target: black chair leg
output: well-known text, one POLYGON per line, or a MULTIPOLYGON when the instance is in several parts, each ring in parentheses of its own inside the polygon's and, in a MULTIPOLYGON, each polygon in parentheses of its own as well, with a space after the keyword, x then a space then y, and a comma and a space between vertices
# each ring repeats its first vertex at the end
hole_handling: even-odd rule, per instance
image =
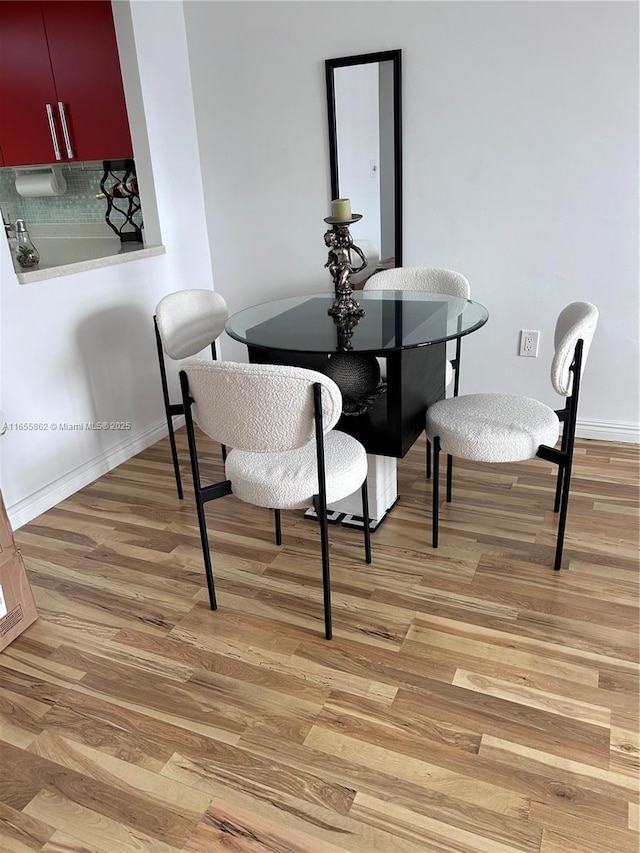
POLYGON ((432 546, 434 549, 438 548, 439 502, 439 472, 440 450, 440 440, 437 435, 433 441, 433 484, 432 527, 432 546))
POLYGON ((183 498, 183 491, 176 443, 172 417, 168 411, 167 414, 167 421, 170 444, 174 470, 178 497, 181 501, 183 498))
POLYGON ((366 477, 361 487, 362 503, 363 531, 364 535, 365 557, 366 563, 369 564, 372 562, 371 553, 370 525, 370 520, 368 504, 368 487, 367 480, 366 477))
POLYGON ((554 505, 554 513, 558 513, 560 509, 561 503, 561 499, 563 491, 563 484, 565 471, 563 466, 561 465, 558 470, 555 494, 554 505))
MULTIPOLYGON (((559 464, 557 478, 554 505, 554 512, 558 513, 560 509, 563 490, 563 485, 567 469, 565 464, 559 464)), ((567 456, 570 438, 571 425, 565 422, 563 426, 561 440, 561 453, 567 456)))
MULTIPOLYGON (((217 604, 206 522, 204 507, 204 491, 201 486, 201 482, 197 452, 194 426, 191 414, 188 382, 185 372, 180 372, 180 378, 186 427, 194 490, 194 495, 196 506, 207 585, 211 610, 217 610, 217 604)), ((229 489, 226 493, 230 493, 230 483, 228 483, 229 489)))
POLYGON ((196 502, 198 521, 199 525, 205 570, 211 610, 217 610, 217 605, 212 568, 204 508, 204 505, 200 497, 196 494, 196 502))
POLYGON ((560 506, 560 513, 558 527, 556 551, 554 566, 554 570, 560 570, 561 566, 565 533, 568 508, 569 495, 571 472, 571 464, 561 468, 564 472, 562 479, 562 492, 560 506))
POLYGON ((426 478, 430 479, 432 474, 431 455, 432 457, 431 448, 431 442, 427 437, 426 444, 426 478))
POLYGON ((326 504, 317 495, 313 497, 313 502, 320 525, 322 558, 323 595, 324 601, 325 637, 329 641, 332 637, 332 625, 331 602, 330 579, 329 550, 327 511, 326 504))
MULTIPOLYGON (((169 437, 175 477, 178 496, 181 501, 183 498, 183 493, 177 449, 173 424, 173 417, 171 411, 171 406, 162 344, 155 316, 154 317, 154 326, 162 388, 164 405, 169 437)), ((178 410, 175 414, 180 413, 179 406, 173 407, 178 410)))
POLYGON ((450 504, 452 497, 452 467, 453 457, 449 454, 447 454, 446 486, 446 501, 450 504))
POLYGON ((278 509, 274 509, 275 529, 275 537, 276 545, 280 546, 282 543, 281 518, 281 511, 278 509))

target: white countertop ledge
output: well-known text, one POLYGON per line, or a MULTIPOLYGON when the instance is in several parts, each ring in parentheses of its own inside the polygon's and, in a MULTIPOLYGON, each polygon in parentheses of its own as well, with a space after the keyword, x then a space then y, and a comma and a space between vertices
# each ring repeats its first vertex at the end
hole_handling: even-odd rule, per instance
POLYGON ((35 243, 41 257, 40 263, 36 269, 24 271, 17 268, 16 273, 19 284, 27 284, 56 278, 95 269, 107 267, 158 255, 165 254, 167 249, 162 245, 145 245, 137 242, 121 243, 118 239, 100 237, 96 238, 62 239, 39 237, 35 243))

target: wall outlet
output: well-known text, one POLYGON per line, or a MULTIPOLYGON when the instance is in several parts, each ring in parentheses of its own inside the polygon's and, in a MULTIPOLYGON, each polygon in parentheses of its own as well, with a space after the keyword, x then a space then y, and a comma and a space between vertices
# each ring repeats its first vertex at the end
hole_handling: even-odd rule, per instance
POLYGON ((539 339, 540 331, 521 330, 520 335, 520 339, 519 356, 530 357, 537 357, 538 353, 539 339))

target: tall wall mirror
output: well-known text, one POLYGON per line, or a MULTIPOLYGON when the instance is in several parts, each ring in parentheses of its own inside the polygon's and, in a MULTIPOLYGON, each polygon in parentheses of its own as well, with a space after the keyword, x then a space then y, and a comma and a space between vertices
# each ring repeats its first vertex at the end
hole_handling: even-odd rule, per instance
MULTIPOLYGON (((332 198, 350 198, 354 212, 364 217, 349 229, 358 246, 365 241, 373 247, 380 260, 380 267, 402 266, 402 138, 401 115, 401 49, 325 60, 328 114, 330 163, 332 198)), ((366 269, 369 275, 375 270, 366 269)))

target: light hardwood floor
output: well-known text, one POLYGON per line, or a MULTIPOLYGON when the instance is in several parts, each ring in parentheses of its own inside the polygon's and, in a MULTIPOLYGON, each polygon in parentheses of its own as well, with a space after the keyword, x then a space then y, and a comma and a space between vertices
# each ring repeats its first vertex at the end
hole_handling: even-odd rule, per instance
MULTIPOLYGON (((183 430, 179 435, 185 477, 185 501, 176 498, 167 441, 145 451, 16 532, 39 609, 39 620, 0 655, 0 852, 5 853, 212 853, 339 853, 638 853, 638 446, 578 441, 565 551, 566 569, 554 573, 553 467, 542 461, 490 467, 456 462, 453 503, 442 510, 441 548, 430 548, 430 487, 423 475, 424 438, 399 463, 400 502, 373 538, 373 565, 364 565, 359 532, 331 527, 334 640, 323 639, 318 529, 298 513, 283 513, 283 547, 274 546, 271 514, 228 497, 207 505, 220 609, 209 611, 183 430)), ((205 470, 212 479, 223 476, 218 446, 208 445, 205 470)))

